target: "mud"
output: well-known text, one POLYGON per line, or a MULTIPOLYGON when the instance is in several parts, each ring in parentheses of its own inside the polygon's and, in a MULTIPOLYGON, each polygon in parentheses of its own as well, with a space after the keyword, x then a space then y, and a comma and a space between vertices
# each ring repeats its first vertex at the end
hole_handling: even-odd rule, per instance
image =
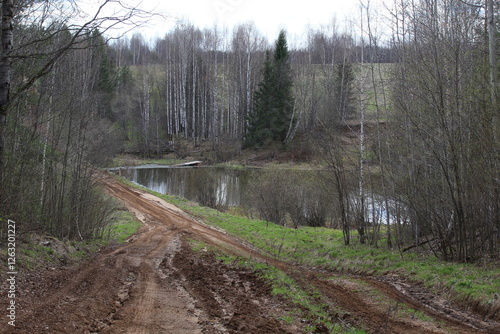
MULTIPOLYGON (((193 219, 177 208, 147 193, 127 187, 108 176, 103 176, 101 182, 109 193, 122 201, 144 224, 140 231, 124 245, 107 247, 83 264, 42 271, 22 273, 18 281, 16 329, 6 325, 6 317, 2 315, 0 333, 148 333, 298 333, 306 331, 306 325, 315 324, 317 333, 328 333, 325 325, 328 321, 346 328, 360 328, 369 333, 500 333, 500 325, 434 296, 421 287, 396 278, 350 277, 313 271, 269 258, 237 239, 193 219), (289 318, 292 305, 271 293, 271 289, 256 273, 246 269, 224 264, 208 251, 192 251, 187 244, 186 238, 202 241, 209 246, 231 254, 273 264, 283 270, 306 289, 317 289, 320 301, 328 308, 329 317, 311 323, 296 317, 286 322, 280 319, 289 318)), ((0 311, 7 308, 6 285, 2 275, 0 302, 0 311)))

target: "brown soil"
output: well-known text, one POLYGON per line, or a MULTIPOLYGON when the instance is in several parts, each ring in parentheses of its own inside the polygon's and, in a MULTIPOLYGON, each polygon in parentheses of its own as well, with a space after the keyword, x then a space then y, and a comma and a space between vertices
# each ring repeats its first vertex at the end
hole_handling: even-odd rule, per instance
MULTIPOLYGON (((102 182, 108 192, 121 200, 144 224, 140 231, 124 245, 108 247, 83 264, 42 271, 35 271, 19 275, 17 283, 15 328, 6 324, 6 316, 2 315, 0 333, 176 333, 304 333, 309 325, 316 325, 316 333, 327 333, 324 323, 331 322, 346 328, 360 328, 369 333, 500 333, 500 323, 482 319, 477 315, 430 294, 422 287, 413 285, 397 277, 374 278, 337 276, 333 273, 315 272, 271 259, 237 239, 193 219, 177 208, 156 197, 121 184, 111 177, 103 176, 102 182), (258 275, 250 270, 224 264, 208 251, 193 252, 187 245, 186 238, 197 240, 228 253, 274 264, 296 280, 304 289, 319 291, 318 302, 322 303, 330 315, 328 319, 317 319, 313 322, 307 319, 308 310, 303 309, 304 319, 297 317, 290 323, 279 320, 288 315, 293 306, 271 294, 271 289, 258 275)), ((2 275, 0 302, 0 310, 6 310, 7 302, 5 279, 2 275)))

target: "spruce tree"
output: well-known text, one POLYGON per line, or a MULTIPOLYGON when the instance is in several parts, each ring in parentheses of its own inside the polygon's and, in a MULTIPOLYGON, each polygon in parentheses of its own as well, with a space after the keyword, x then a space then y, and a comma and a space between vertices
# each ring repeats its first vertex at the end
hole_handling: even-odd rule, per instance
POLYGON ((293 83, 285 32, 281 31, 276 43, 274 54, 272 60, 270 57, 270 51, 266 52, 266 59, 264 65, 264 69, 263 78, 254 94, 254 103, 253 110, 248 119, 248 127, 245 142, 245 147, 261 147, 273 141, 280 142, 285 142, 292 119, 293 107, 293 95, 292 91, 293 83))
POLYGON ((267 51, 264 66, 263 78, 258 87, 254 93, 254 107, 248 118, 248 127, 245 139, 245 147, 259 147, 263 146, 271 139, 270 128, 268 124, 270 121, 270 115, 274 107, 273 104, 273 97, 269 92, 273 91, 275 82, 274 73, 269 51, 267 51))
POLYGON ((288 50, 285 32, 282 30, 279 35, 276 45, 274 56, 274 66, 275 88, 273 96, 276 104, 274 109, 276 122, 273 128, 273 140, 284 142, 286 139, 292 118, 294 99, 292 90, 293 82, 288 50))

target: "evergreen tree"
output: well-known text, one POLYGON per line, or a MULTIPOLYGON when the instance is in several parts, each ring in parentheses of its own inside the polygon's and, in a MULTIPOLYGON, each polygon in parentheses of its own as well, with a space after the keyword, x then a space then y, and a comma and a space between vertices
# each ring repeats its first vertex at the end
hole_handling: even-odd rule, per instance
POLYGON ((276 121, 273 128, 274 140, 278 141, 285 142, 292 119, 294 100, 292 89, 293 85, 292 73, 291 69, 285 32, 282 30, 279 35, 276 45, 274 56, 274 66, 275 88, 274 94, 276 121))
POLYGON ((245 146, 250 147, 257 147, 264 146, 272 137, 272 133, 270 133, 270 118, 273 113, 273 95, 268 93, 274 91, 275 78, 274 77, 273 65, 270 58, 270 52, 267 50, 264 66, 263 78, 254 94, 254 107, 248 118, 248 128, 245 140, 245 146))
POLYGON ((254 94, 254 107, 248 119, 249 124, 245 140, 245 147, 261 147, 273 141, 281 142, 285 142, 292 117, 293 109, 293 97, 292 88, 293 84, 287 44, 286 39, 285 32, 281 31, 276 44, 273 59, 270 58, 270 52, 266 52, 266 59, 264 65, 264 69, 263 78, 254 94))

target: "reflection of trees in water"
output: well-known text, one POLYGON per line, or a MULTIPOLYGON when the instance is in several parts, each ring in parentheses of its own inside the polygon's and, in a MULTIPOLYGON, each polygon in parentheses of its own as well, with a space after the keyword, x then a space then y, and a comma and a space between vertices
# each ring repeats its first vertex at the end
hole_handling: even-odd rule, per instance
POLYGON ((189 189, 193 191, 193 197, 197 199, 195 200, 202 205, 214 208, 216 208, 218 204, 216 190, 217 192, 217 178, 212 171, 205 169, 200 170, 195 173, 189 173, 190 180, 190 184, 189 189))
POLYGON ((193 181, 190 185, 189 188, 193 190, 192 198, 194 198, 199 203, 203 205, 221 210, 225 210, 230 206, 240 206, 240 190, 239 186, 240 174, 230 170, 211 168, 194 169, 190 174, 193 181))
POLYGON ((247 204, 257 212, 261 218, 281 225, 290 225, 294 227, 303 226, 325 226, 327 220, 330 204, 328 197, 321 187, 317 186, 319 181, 315 172, 301 171, 276 171, 262 172, 250 181, 246 190, 246 195, 248 199, 247 204))
POLYGON ((205 168, 136 168, 128 170, 125 175, 131 180, 148 188, 163 194, 178 195, 206 206, 219 209, 225 209, 230 206, 240 206, 240 189, 239 185, 240 175, 238 171, 220 168, 205 168))
MULTIPOLYGON (((155 191, 165 194, 178 195, 206 206, 222 210, 235 206, 244 207, 248 215, 255 215, 262 219, 278 224, 291 226, 336 227, 339 219, 336 215, 335 203, 332 199, 332 188, 324 185, 324 175, 317 171, 269 170, 240 170, 212 167, 201 167, 199 168, 136 168, 127 170, 125 175, 133 181, 155 191)), ((372 198, 366 206, 366 216, 379 224, 382 213, 378 210, 381 204, 372 198)), ((351 200, 355 204, 355 197, 351 200)))

